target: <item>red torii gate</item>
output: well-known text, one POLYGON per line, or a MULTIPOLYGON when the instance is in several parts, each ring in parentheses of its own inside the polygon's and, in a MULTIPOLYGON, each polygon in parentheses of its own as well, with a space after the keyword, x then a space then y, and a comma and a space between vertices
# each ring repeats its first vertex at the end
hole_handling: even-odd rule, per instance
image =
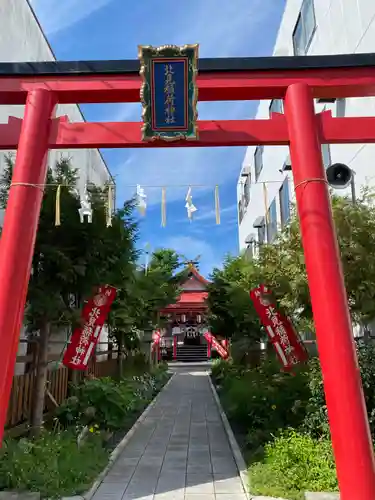
POLYGON ((270 120, 199 121, 199 141, 141 142, 141 123, 69 123, 66 118, 51 119, 57 103, 87 103, 138 102, 141 83, 138 61, 9 63, 0 63, 0 104, 26 104, 24 120, 10 118, 8 124, 0 125, 0 149, 18 149, 0 246, 0 438, 3 432, 15 363, 43 191, 46 174, 46 157, 48 149, 104 147, 186 147, 272 145, 289 144, 304 251, 335 457, 342 500, 375 500, 375 469, 373 452, 337 243, 332 216, 327 182, 321 154, 321 143, 375 143, 375 118, 333 118, 329 112, 315 115, 313 98, 337 98, 375 96, 375 54, 353 55, 225 59, 200 59, 197 81, 200 101, 278 99, 285 100, 285 115, 272 115, 270 120))

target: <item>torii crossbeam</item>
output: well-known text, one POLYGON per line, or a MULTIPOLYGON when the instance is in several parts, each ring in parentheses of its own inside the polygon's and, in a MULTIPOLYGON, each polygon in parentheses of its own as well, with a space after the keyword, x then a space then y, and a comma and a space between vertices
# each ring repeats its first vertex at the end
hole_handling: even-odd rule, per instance
POLYGON ((371 439, 356 355, 326 177, 321 152, 321 143, 375 143, 375 117, 333 118, 329 112, 315 115, 313 98, 339 98, 375 96, 375 53, 354 55, 220 59, 200 59, 197 81, 200 101, 279 99, 285 100, 285 115, 273 114, 269 120, 198 121, 200 139, 196 141, 160 142, 142 142, 141 123, 69 123, 66 118, 52 118, 56 103, 80 103, 139 102, 141 84, 138 61, 0 63, 0 104, 26 104, 24 120, 10 118, 8 124, 0 125, 0 149, 18 149, 0 245, 0 438, 2 438, 12 381, 43 192, 40 188, 46 177, 46 158, 48 149, 60 148, 133 147, 187 147, 267 145, 289 145, 304 252, 338 477, 342 500, 375 500, 375 466, 371 439))

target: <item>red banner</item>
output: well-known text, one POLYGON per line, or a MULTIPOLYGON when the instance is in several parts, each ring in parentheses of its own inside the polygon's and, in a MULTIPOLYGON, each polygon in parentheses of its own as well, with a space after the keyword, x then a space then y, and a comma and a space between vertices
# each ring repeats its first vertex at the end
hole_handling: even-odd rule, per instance
POLYGON ((294 365, 308 360, 308 354, 298 334, 289 318, 283 315, 276 309, 276 305, 271 295, 271 290, 262 284, 250 291, 250 296, 263 325, 266 330, 270 340, 274 347, 280 361, 285 369, 289 369, 294 365))
POLYGON ((94 351, 99 338, 102 328, 106 320, 113 302, 116 296, 116 288, 106 285, 99 287, 95 295, 84 305, 82 313, 82 326, 75 329, 71 337, 70 342, 63 357, 63 363, 66 367, 78 370, 86 370, 89 359, 94 351))
POLYGON ((203 334, 203 335, 207 341, 211 346, 215 348, 218 353, 223 359, 227 359, 229 357, 229 353, 228 352, 219 342, 207 329, 203 334))
POLYGON ((158 344, 160 342, 161 336, 160 332, 158 331, 154 331, 152 334, 153 345, 154 344, 158 344))
POLYGON ((153 341, 151 346, 154 353, 155 349, 157 352, 157 356, 159 362, 161 359, 160 343, 161 339, 161 333, 158 331, 154 331, 152 334, 152 339, 153 341))

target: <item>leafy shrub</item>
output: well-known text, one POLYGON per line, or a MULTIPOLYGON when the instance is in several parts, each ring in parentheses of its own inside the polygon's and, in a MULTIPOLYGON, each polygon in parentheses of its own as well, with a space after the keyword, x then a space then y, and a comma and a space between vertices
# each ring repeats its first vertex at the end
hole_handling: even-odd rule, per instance
MULTIPOLYGON (((275 436, 280 428, 292 427, 307 432, 312 436, 317 438, 330 436, 325 398, 320 364, 318 358, 312 358, 305 367, 296 368, 293 375, 280 372, 280 365, 272 361, 263 362, 259 368, 246 369, 236 364, 217 361, 212 368, 212 376, 219 388, 220 395, 229 418, 235 424, 247 430, 247 445, 254 453, 258 446, 270 439, 271 434, 275 436)), ((370 426, 373 437, 375 440, 375 386, 373 382, 375 378, 375 347, 372 343, 362 346, 358 346, 357 350, 370 426)))
POLYGON ((358 346, 357 349, 358 357, 362 380, 370 427, 373 438, 375 441, 375 386, 374 382, 375 378, 375 344, 368 344, 366 345, 358 346))
POLYGON ((158 392, 163 387, 170 377, 170 375, 168 372, 168 363, 164 362, 160 362, 151 372, 151 376, 154 378, 156 389, 158 392))
POLYGON ((67 399, 56 411, 56 416, 59 421, 65 428, 73 425, 82 426, 94 423, 98 424, 99 428, 113 430, 121 428, 124 424, 126 415, 136 409, 136 397, 134 393, 133 388, 124 382, 116 382, 109 378, 97 379, 86 380, 81 384, 74 387, 72 396, 67 399))
POLYGON ((310 392, 310 396, 306 408, 306 413, 303 425, 303 429, 315 437, 326 436, 324 437, 330 438, 328 420, 327 409, 324 392, 322 375, 319 361, 316 357, 309 362, 308 379, 308 384, 310 392))
POLYGON ((142 352, 138 351, 133 354, 127 359, 127 364, 131 363, 134 368, 139 370, 146 371, 148 367, 149 364, 147 360, 146 355, 142 352))
POLYGON ((229 373, 232 368, 232 363, 229 361, 223 360, 221 357, 220 359, 216 359, 212 362, 211 371, 211 375, 214 382, 216 384, 220 385, 223 380, 227 377, 229 373))
POLYGON ((309 395, 306 375, 303 368, 295 375, 280 372, 279 366, 272 362, 265 362, 259 368, 248 370, 237 370, 233 365, 223 379, 221 396, 228 418, 240 428, 246 430, 248 447, 254 451, 265 443, 279 430, 289 426, 298 427, 302 423, 305 416, 305 408, 309 395))
POLYGON ((59 423, 65 428, 76 426, 78 431, 82 426, 90 425, 111 431, 126 427, 129 421, 133 419, 135 413, 139 413, 163 386, 168 378, 166 367, 162 366, 151 373, 131 377, 118 381, 108 378, 86 380, 81 384, 74 387, 72 396, 67 399, 56 411, 55 415, 59 423))
POLYGON ((0 490, 39 491, 43 497, 54 498, 79 494, 87 490, 106 464, 108 459, 108 454, 102 447, 100 438, 96 436, 91 436, 78 448, 75 437, 71 433, 64 432, 56 434, 43 433, 38 439, 33 441, 25 439, 17 440, 5 440, 0 451, 0 490))
POLYGON ((250 478, 250 484, 252 493, 264 495, 279 496, 292 499, 304 499, 303 491, 334 491, 338 489, 335 466, 331 445, 328 439, 317 440, 306 434, 302 434, 290 429, 265 446, 265 456, 261 463, 256 463, 249 468, 250 478))
MULTIPOLYGON (((318 359, 314 359, 309 362, 308 376, 310 395, 306 410, 306 415, 303 428, 314 436, 329 436, 329 431, 328 418, 321 371, 320 364, 318 359)), ((360 346, 357 346, 357 352, 368 416, 373 439, 375 439, 375 386, 374 382, 375 378, 375 347, 372 343, 360 346)))

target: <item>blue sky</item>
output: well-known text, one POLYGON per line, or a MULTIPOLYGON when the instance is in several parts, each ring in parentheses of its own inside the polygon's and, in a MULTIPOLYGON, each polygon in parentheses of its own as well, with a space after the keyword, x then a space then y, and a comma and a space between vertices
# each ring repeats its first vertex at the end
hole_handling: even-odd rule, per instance
MULTIPOLYGON (((266 56, 271 54, 286 0, 189 0, 184 2, 145 0, 31 0, 32 4, 57 58, 67 60, 136 59, 138 43, 154 45, 200 43, 200 57, 266 56)), ((238 253, 236 198, 236 183, 246 148, 165 148, 161 149, 142 149, 104 150, 103 155, 117 183, 117 203, 134 195, 134 185, 167 187, 167 227, 161 228, 160 210, 161 188, 145 188, 148 199, 147 213, 140 223, 141 232, 140 247, 150 244, 151 248, 170 247, 190 258, 201 255, 200 271, 208 277, 212 268, 221 264, 226 253, 238 253), (198 210, 193 222, 188 221, 185 207, 185 196, 189 184, 202 186, 192 189, 193 201, 198 210), (214 188, 217 183, 220 187, 221 225, 215 225, 214 188)), ((241 119, 254 117, 257 102, 220 102, 216 103, 199 103, 199 119, 241 119)), ((110 105, 85 105, 82 109, 88 121, 135 121, 141 118, 140 104, 114 104, 110 105)))

